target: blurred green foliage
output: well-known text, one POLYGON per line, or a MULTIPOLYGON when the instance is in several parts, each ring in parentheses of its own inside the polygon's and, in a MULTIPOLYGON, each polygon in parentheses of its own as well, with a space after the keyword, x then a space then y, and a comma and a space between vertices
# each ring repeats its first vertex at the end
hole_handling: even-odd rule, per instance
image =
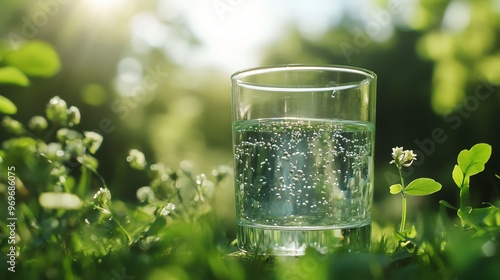
MULTIPOLYGON (((388 163, 390 149, 397 145, 413 149, 419 158, 403 176, 431 176, 443 184, 443 189, 431 199, 414 199, 409 220, 416 220, 427 247, 424 255, 385 255, 385 239, 376 240, 374 254, 324 257, 312 253, 301 259, 257 258, 242 262, 223 258, 234 235, 234 200, 231 180, 206 179, 219 185, 215 201, 208 211, 198 209, 175 222, 156 222, 158 201, 149 206, 150 187, 173 184, 172 178, 176 176, 196 204, 204 197, 197 187, 203 173, 208 174, 217 166, 232 163, 229 72, 210 66, 185 66, 179 55, 203 48, 203 41, 174 1, 143 1, 128 5, 91 9, 82 1, 44 0, 7 0, 0 3, 0 112, 11 115, 0 129, 0 139, 21 171, 26 190, 20 192, 24 205, 19 209, 21 237, 31 242, 20 257, 21 265, 30 267, 23 279, 92 278, 123 278, 128 275, 153 279, 250 278, 257 270, 267 279, 288 277, 315 278, 349 275, 376 279, 399 278, 441 278, 459 274, 466 278, 478 271, 494 277, 499 247, 487 237, 470 240, 470 233, 452 227, 456 220, 448 221, 436 215, 440 199, 457 206, 460 199, 451 176, 455 160, 452 156, 477 142, 500 143, 496 121, 499 117, 500 77, 500 5, 496 0, 380 1, 363 13, 345 11, 341 21, 318 34, 291 23, 282 28, 276 37, 269 41, 256 65, 300 63, 347 64, 366 68, 378 73, 378 84, 374 236, 391 233, 399 213, 393 210, 397 202, 388 195, 387 188, 399 179, 388 163), (84 117, 79 124, 79 131, 94 132, 105 137, 98 151, 92 144, 96 142, 81 132, 55 132, 62 127, 51 128, 45 117, 46 104, 56 95, 78 108, 84 117), (43 192, 61 191, 76 194, 84 204, 80 210, 42 209, 37 198, 43 192), (38 142, 32 139, 43 139, 44 153, 60 164, 68 159, 57 157, 62 149, 80 167, 68 173, 57 168, 44 157, 26 156, 27 150, 38 142), (142 26, 139 33, 168 34, 163 44, 135 39, 132 26, 140 17, 160 25, 142 26), (144 164, 147 171, 129 168, 126 159, 131 149, 140 149, 150 161, 161 165, 144 164), (107 207, 112 216, 92 197, 103 189, 110 189, 114 199, 107 207), (159 12, 160 2, 172 6, 167 17, 159 12), (143 233, 149 226, 169 229, 161 232, 143 233), (22 134, 28 131, 36 136, 12 138, 12 133, 22 134), (139 191, 148 198, 137 205, 139 191), (62 172, 65 182, 50 172, 62 172), (45 139, 42 132, 52 130, 45 139), (170 179, 162 181, 160 173, 170 179)), ((499 198, 497 174, 500 163, 498 152, 494 149, 485 171, 471 179, 471 185, 492 187, 471 190, 470 206, 476 207, 485 201, 496 202, 499 198)), ((213 6, 187 1, 188 13, 209 7, 200 14, 217 16, 213 6)), ((245 12, 246 2, 226 10, 227 17, 245 12)), ((163 201, 171 200, 164 186, 151 191, 163 201)), ((71 119, 77 118, 76 111, 71 111, 71 119)), ((221 20, 216 25, 232 24, 221 20)))
MULTIPOLYGON (((94 132, 79 133, 68 120, 76 109, 68 110, 64 100, 54 96, 47 105, 45 117, 59 130, 48 130, 47 124, 25 127, 9 117, 3 124, 13 137, 3 142, 0 152, 0 168, 9 171, 0 174, 1 207, 8 210, 1 212, 0 226, 2 238, 0 259, 4 275, 9 279, 252 279, 257 275, 263 279, 297 278, 302 279, 420 279, 424 278, 435 279, 479 276, 486 279, 495 279, 500 273, 497 263, 499 258, 500 213, 495 205, 481 208, 461 205, 456 217, 448 217, 443 206, 440 213, 427 213, 423 222, 416 222, 419 234, 412 225, 412 234, 402 235, 389 226, 382 228, 375 221, 371 252, 353 254, 341 251, 325 256, 310 248, 303 257, 277 257, 239 252, 232 241, 235 235, 230 235, 220 226, 223 222, 215 210, 223 181, 231 180, 231 167, 218 166, 208 175, 194 173, 186 166, 173 170, 161 163, 151 163, 141 151, 134 149, 130 150, 126 159, 130 168, 145 173, 150 182, 136 191, 134 204, 113 197, 112 193, 97 171, 98 161, 92 157, 104 139, 94 132)), ((456 170, 463 171, 463 179, 483 171, 491 153, 491 146, 479 144, 468 150, 463 150, 459 155, 456 170)), ((459 180, 455 170, 453 176, 462 190, 470 179, 459 180)), ((455 208, 448 203, 442 203, 447 207, 455 208)), ((35 116, 40 124, 42 116, 35 116)), ((467 194, 460 190, 461 197, 467 194)))
MULTIPOLYGON (((140 185, 144 177, 125 180, 126 166, 116 160, 117 155, 123 157, 130 148, 140 148, 149 156, 171 166, 190 163, 196 170, 208 172, 214 165, 231 164, 230 103, 229 75, 227 71, 208 66, 188 66, 179 61, 180 54, 203 48, 203 41, 195 36, 208 36, 214 31, 207 27, 205 35, 193 30, 192 18, 185 13, 197 13, 194 2, 183 4, 187 12, 183 13, 181 5, 168 1, 147 1, 112 8, 112 13, 104 7, 92 9, 82 1, 75 3, 53 0, 44 6, 36 1, 4 2, 2 32, 5 36, 4 45, 16 45, 28 39, 41 38, 53 44, 61 59, 61 71, 50 81, 35 80, 28 88, 9 88, 9 98, 25 110, 41 113, 34 104, 46 103, 53 95, 60 95, 83 111, 88 117, 81 125, 84 130, 94 130, 107 136, 100 153, 103 177, 124 197, 133 197, 134 188, 122 188, 123 184, 140 185), (162 46, 146 35, 156 30, 158 38, 167 38, 162 46), (135 26, 152 28, 137 34, 135 26), (151 25, 140 25, 142 21, 151 25)), ((416 172, 439 172, 435 178, 445 184, 451 184, 447 171, 440 168, 450 162, 445 155, 458 152, 464 146, 479 142, 497 143, 499 139, 494 129, 499 99, 497 59, 499 48, 499 8, 495 1, 418 1, 412 4, 394 0, 377 2, 358 16, 346 8, 342 20, 312 37, 305 28, 291 24, 285 26, 263 52, 264 60, 255 62, 255 66, 271 64, 304 63, 346 64, 367 68, 376 72, 379 76, 377 123, 376 188, 383 188, 394 181, 397 174, 382 164, 391 159, 377 153, 386 154, 396 143, 417 151, 422 165, 416 172), (442 135, 437 142, 432 138, 436 128, 442 135)), ((219 19, 213 6, 208 4, 198 7, 207 9, 205 14, 213 16, 214 25, 229 25, 233 23, 219 19)), ((246 4, 232 6, 225 11, 226 18, 245 13, 246 4)), ((490 165, 498 167, 498 157, 494 155, 490 165)), ((385 199, 383 191, 376 191, 376 199, 385 199)), ((491 181, 485 175, 477 179, 486 182, 491 181)), ((478 201, 495 193, 483 193, 478 201)), ((20 120, 28 117, 20 114, 20 120)), ((443 192, 443 197, 452 194, 443 192)))
MULTIPOLYGON (((30 83, 27 76, 36 77, 53 77, 60 69, 60 62, 57 54, 50 44, 42 41, 30 41, 17 48, 8 47, 6 46, 0 47, 0 60, 4 66, 0 68, 0 84, 9 84, 27 87, 30 83)), ((0 113, 7 114, 13 114, 17 113, 17 107, 7 98, 0 95, 0 113)))

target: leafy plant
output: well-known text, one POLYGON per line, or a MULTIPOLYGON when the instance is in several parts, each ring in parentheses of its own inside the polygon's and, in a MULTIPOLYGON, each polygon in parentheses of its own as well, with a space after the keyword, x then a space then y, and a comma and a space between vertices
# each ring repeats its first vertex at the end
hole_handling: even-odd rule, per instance
MULTIPOLYGON (((426 216, 424 222, 407 227, 407 196, 423 196, 438 192, 443 186, 431 178, 418 178, 406 183, 401 170, 410 166, 417 157, 412 151, 397 147, 392 150, 392 163, 399 169, 400 183, 390 186, 390 194, 401 194, 402 200, 401 224, 392 236, 376 232, 371 252, 356 254, 337 253, 326 256, 309 247, 301 258, 284 258, 244 254, 236 248, 233 234, 229 234, 220 226, 221 222, 213 210, 219 185, 231 175, 230 167, 220 166, 207 175, 194 173, 190 167, 183 164, 176 170, 161 163, 151 163, 139 149, 133 149, 121 157, 129 163, 131 172, 144 172, 150 180, 141 186, 125 186, 136 188, 136 197, 132 202, 114 196, 98 172, 99 162, 95 156, 104 140, 102 135, 89 131, 80 132, 76 129, 81 119, 80 110, 56 96, 51 99, 46 106, 44 116, 33 116, 25 125, 12 116, 4 116, 0 125, 12 136, 0 145, 0 169, 16 172, 0 172, 0 208, 12 211, 17 218, 14 239, 2 238, 0 262, 6 264, 9 260, 10 240, 16 240, 15 276, 21 279, 136 279, 253 279, 256 275, 268 279, 299 278, 329 279, 334 278, 367 279, 404 279, 408 278, 453 279, 459 275, 466 278, 481 270, 489 279, 500 275, 497 264, 500 257, 500 212, 497 205, 486 203, 481 207, 474 207, 470 201, 471 177, 484 171, 492 152, 491 145, 480 143, 460 153, 452 173, 453 180, 459 189, 459 208, 441 200, 441 215, 426 216), (7 206, 9 191, 15 185, 15 205, 7 206), (444 211, 445 207, 456 210, 456 217, 449 217, 444 211)), ((48 60, 31 55, 44 48, 28 42, 24 49, 17 50, 23 55, 4 54, 4 67, 0 69, 0 82, 24 86, 29 84, 28 76, 49 76, 55 74, 59 67, 56 56, 47 54, 48 60)), ((0 236, 11 236, 7 218, 10 212, 0 211, 0 236)), ((18 108, 9 105, 10 100, 0 96, 0 113, 13 114, 18 108)), ((384 232, 395 231, 389 227, 384 232)))
MULTIPOLYGON (((401 193, 403 199, 402 222, 399 229, 394 236, 400 247, 389 255, 395 264, 408 263, 419 263, 424 264, 424 269, 434 267, 435 271, 432 275, 439 275, 445 278, 450 278, 456 275, 472 275, 478 265, 489 272, 483 272, 490 277, 500 272, 492 268, 492 263, 487 260, 479 263, 481 258, 492 258, 498 256, 498 239, 500 235, 500 212, 498 207, 486 202, 487 207, 473 208, 470 204, 470 177, 484 171, 485 166, 491 155, 492 150, 490 145, 483 143, 475 144, 470 150, 465 149, 459 153, 452 175, 453 180, 460 190, 459 195, 460 207, 458 208, 445 201, 439 201, 442 206, 456 210, 461 226, 456 228, 454 220, 449 218, 442 210, 435 223, 426 222, 421 230, 424 234, 417 238, 417 229, 413 226, 408 229, 404 227, 406 211, 405 195, 424 195, 431 194, 441 189, 441 185, 433 180, 425 178, 416 179, 406 186, 400 169, 410 166, 417 157, 412 151, 397 147, 393 149, 392 162, 399 168, 401 179, 401 184, 395 184, 390 187, 390 193, 395 194, 401 193), (408 251, 401 250, 404 246, 408 251)), ((387 239, 381 238, 378 247, 383 243, 387 249, 387 239)), ((429 216, 424 219, 429 222, 429 216)))
MULTIPOLYGON (((460 199, 466 205, 457 209, 445 201, 440 204, 456 209, 461 226, 454 226, 454 220, 444 215, 426 218, 418 227, 418 237, 415 226, 406 227, 406 206, 402 211, 402 219, 399 229, 394 236, 400 246, 395 250, 391 247, 390 236, 375 235, 371 253, 349 254, 341 252, 331 255, 324 255, 309 247, 301 258, 286 258, 228 253, 237 251, 232 236, 227 236, 213 210, 218 187, 231 173, 228 166, 219 166, 209 175, 193 173, 189 166, 183 165, 176 171, 160 163, 150 163, 141 151, 132 148, 124 158, 135 172, 146 172, 150 181, 136 189, 136 201, 128 202, 114 196, 97 171, 99 162, 94 156, 103 140, 102 136, 91 132, 80 132, 75 129, 81 118, 78 108, 67 105, 63 99, 54 96, 47 105, 45 116, 34 116, 26 126, 10 117, 5 117, 2 124, 13 136, 1 144, 0 167, 5 171, 10 165, 16 168, 16 206, 18 245, 16 276, 22 279, 87 279, 91 278, 120 279, 164 279, 168 277, 183 279, 252 279, 257 274, 265 279, 300 278, 328 279, 333 278, 368 279, 402 279, 407 278, 452 279, 458 275, 471 276, 478 265, 488 278, 500 273, 497 268, 500 232, 498 207, 491 204, 481 208, 472 208, 467 199, 460 199)), ((480 144, 461 152, 453 175, 460 188, 470 183, 469 177, 482 171, 491 153, 491 146, 480 144)), ((401 175, 401 183, 389 187, 392 194, 401 194, 405 207, 407 197, 431 194, 439 190, 442 185, 429 178, 416 179, 407 184, 401 175)), ((400 171, 411 165, 416 158, 412 151, 394 148, 392 161, 400 171)), ((6 263, 7 239, 2 239, 0 261, 6 263)), ((4 236, 8 234, 5 213, 1 212, 0 227, 4 236)), ((8 180, 2 172, 0 176, 0 190, 4 190, 8 180)), ((6 207, 3 197, 1 207, 6 207)), ((460 196, 468 194, 461 190, 460 196)))
POLYGON ((402 174, 402 168, 409 167, 416 158, 416 154, 414 154, 412 150, 403 150, 403 147, 397 147, 392 149, 392 154, 393 160, 389 163, 395 164, 398 169, 401 183, 390 185, 390 194, 401 194, 402 198, 402 210, 400 227, 396 235, 403 239, 401 241, 407 238, 414 238, 417 234, 414 226, 406 230, 407 202, 407 196, 425 196, 437 192, 442 188, 441 184, 430 178, 419 178, 412 181, 406 186, 402 174))
POLYGON ((461 224, 464 229, 472 229, 476 230, 478 234, 482 234, 493 227, 500 227, 500 212, 499 208, 488 203, 488 207, 473 208, 470 199, 470 177, 484 171, 485 165, 488 161, 492 152, 492 147, 484 143, 475 144, 470 150, 465 149, 460 152, 457 159, 457 163, 454 168, 452 174, 453 180, 460 190, 460 204, 459 208, 453 206, 449 203, 445 201, 440 201, 441 205, 452 209, 457 210, 457 216, 461 219, 461 224))
MULTIPOLYGON (((31 119, 27 127, 11 117, 5 116, 1 125, 14 136, 3 142, 0 152, 0 168, 5 171, 11 166, 15 171, 16 203, 12 210, 17 218, 17 233, 19 237, 17 270, 23 279, 37 278, 41 270, 53 271, 54 275, 47 278, 74 277, 75 273, 89 278, 99 275, 99 270, 84 270, 89 262, 97 264, 98 259, 119 259, 114 267, 123 267, 122 262, 134 258, 136 252, 142 252, 171 263, 175 255, 184 260, 186 250, 201 253, 201 257, 216 263, 222 261, 220 249, 213 245, 205 248, 216 227, 211 210, 217 186, 230 174, 230 169, 224 165, 214 169, 210 177, 204 174, 193 174, 187 166, 175 171, 160 163, 148 164, 143 153, 133 148, 126 159, 132 168, 146 172, 151 179, 150 183, 137 189, 137 203, 129 204, 112 197, 111 192, 97 171, 99 162, 93 155, 97 152, 103 140, 102 135, 87 131, 82 133, 72 128, 79 124, 81 116, 77 107, 69 107, 64 100, 56 96, 47 103, 46 116, 36 116, 31 119), (73 258, 82 261, 77 265, 72 263, 73 258)), ((5 237, 9 234, 6 215, 3 211, 0 226, 5 237)), ((7 177, 0 173, 0 190, 6 190, 7 177)), ((9 248, 6 239, 0 242, 3 252, 9 248)), ((206 266, 210 273, 225 275, 224 271, 212 271, 211 266, 206 266)), ((102 273, 112 274, 112 270, 103 269, 102 273)), ((149 273, 138 268, 136 272, 149 273)))
MULTIPOLYGON (((26 87, 30 85, 30 81, 28 77, 51 77, 58 73, 61 67, 59 57, 57 53, 49 43, 43 41, 33 40, 25 43, 17 49, 0 48, 0 84, 8 84, 26 87)), ((11 100, 0 94, 0 113, 12 115, 17 113, 17 107, 11 100)))

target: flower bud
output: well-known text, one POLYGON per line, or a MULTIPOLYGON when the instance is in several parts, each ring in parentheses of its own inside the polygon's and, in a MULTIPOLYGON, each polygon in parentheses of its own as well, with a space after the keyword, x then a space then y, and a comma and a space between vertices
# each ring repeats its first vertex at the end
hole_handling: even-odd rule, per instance
POLYGON ((217 183, 221 181, 229 175, 231 174, 231 170, 229 166, 223 165, 222 165, 212 170, 212 174, 216 179, 217 183))
POLYGON ((40 132, 44 131, 47 127, 48 126, 47 121, 44 117, 40 116, 35 116, 31 118, 28 124, 28 127, 32 130, 40 132))
POLYGON ((85 137, 83 141, 83 142, 88 149, 91 154, 95 154, 99 148, 103 141, 103 136, 95 132, 89 131, 83 132, 85 137))
POLYGON ((100 190, 94 195, 93 199, 98 201, 101 205, 106 205, 111 199, 111 194, 108 188, 100 188, 100 190))
POLYGON ((78 160, 84 165, 88 167, 90 167, 94 169, 97 169, 99 165, 99 163, 97 159, 88 154, 83 154, 82 156, 78 157, 78 160))
POLYGON ((139 170, 143 170, 145 168, 146 164, 145 155, 140 151, 136 149, 132 149, 130 150, 129 151, 129 155, 127 158, 127 160, 132 168, 139 170))
POLYGON ((18 121, 11 118, 7 116, 5 116, 2 121, 2 125, 11 133, 15 134, 16 135, 20 135, 24 133, 26 131, 25 130, 22 124, 18 121))
POLYGON ((46 115, 49 120, 57 124, 64 125, 65 125, 68 117, 67 112, 67 106, 66 102, 57 96, 56 96, 51 99, 47 105, 46 110, 46 115))
POLYGON ((139 201, 142 202, 151 202, 155 201, 155 194, 151 187, 147 186, 143 186, 136 191, 136 195, 139 201))
POLYGON ((79 157, 85 154, 86 148, 81 139, 69 139, 65 142, 66 146, 66 151, 71 155, 78 158, 79 157))
POLYGON ((176 208, 175 204, 171 203, 169 203, 163 207, 160 211, 159 214, 164 217, 167 217, 170 213, 176 209, 176 208))
POLYGON ((67 110, 67 114, 68 122, 69 126, 77 125, 79 124, 81 119, 81 115, 79 110, 77 107, 73 106, 72 106, 67 110))
POLYGON ((57 131, 56 136, 59 142, 63 143, 68 140, 75 139, 81 139, 82 137, 82 135, 78 132, 77 131, 66 128, 62 128, 57 131))
POLYGON ((64 161, 69 159, 69 157, 62 148, 62 144, 58 143, 53 142, 55 143, 50 143, 46 146, 46 150, 45 153, 48 159, 57 162, 64 162, 64 161))

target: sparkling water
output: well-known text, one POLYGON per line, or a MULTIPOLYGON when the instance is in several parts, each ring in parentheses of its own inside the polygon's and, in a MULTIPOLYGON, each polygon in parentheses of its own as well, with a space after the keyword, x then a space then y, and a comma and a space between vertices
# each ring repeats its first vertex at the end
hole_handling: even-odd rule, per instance
POLYGON ((372 123, 336 120, 296 119, 266 119, 234 122, 235 179, 238 233, 238 243, 242 250, 263 254, 269 253, 281 255, 302 255, 307 247, 312 247, 324 253, 340 249, 351 251, 363 251, 369 249, 371 230, 371 207, 373 184, 373 163, 372 154, 374 134, 374 127, 372 123))

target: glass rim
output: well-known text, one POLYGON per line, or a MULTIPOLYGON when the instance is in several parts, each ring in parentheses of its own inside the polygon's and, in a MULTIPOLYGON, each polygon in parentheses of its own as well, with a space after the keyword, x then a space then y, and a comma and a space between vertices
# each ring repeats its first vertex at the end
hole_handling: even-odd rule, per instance
POLYGON ((358 82, 361 82, 367 79, 374 80, 378 77, 373 71, 363 68, 359 67, 342 65, 330 64, 282 64, 280 65, 274 65, 255 67, 251 68, 247 68, 234 72, 231 76, 231 80, 238 80, 242 78, 247 77, 258 74, 262 74, 274 72, 282 72, 290 70, 292 71, 297 70, 321 70, 333 72, 357 74, 366 78, 358 82))
POLYGON ((376 82, 377 76, 374 72, 363 68, 351 66, 327 64, 284 64, 280 65, 273 65, 250 68, 240 70, 231 75, 231 81, 239 87, 262 91, 289 92, 312 92, 329 90, 336 91, 358 88, 358 87, 376 82), (296 86, 277 85, 253 83, 245 81, 243 80, 249 77, 268 74, 292 72, 294 71, 323 71, 333 73, 340 73, 351 74, 359 77, 359 79, 334 85, 316 85, 296 87, 296 86))

